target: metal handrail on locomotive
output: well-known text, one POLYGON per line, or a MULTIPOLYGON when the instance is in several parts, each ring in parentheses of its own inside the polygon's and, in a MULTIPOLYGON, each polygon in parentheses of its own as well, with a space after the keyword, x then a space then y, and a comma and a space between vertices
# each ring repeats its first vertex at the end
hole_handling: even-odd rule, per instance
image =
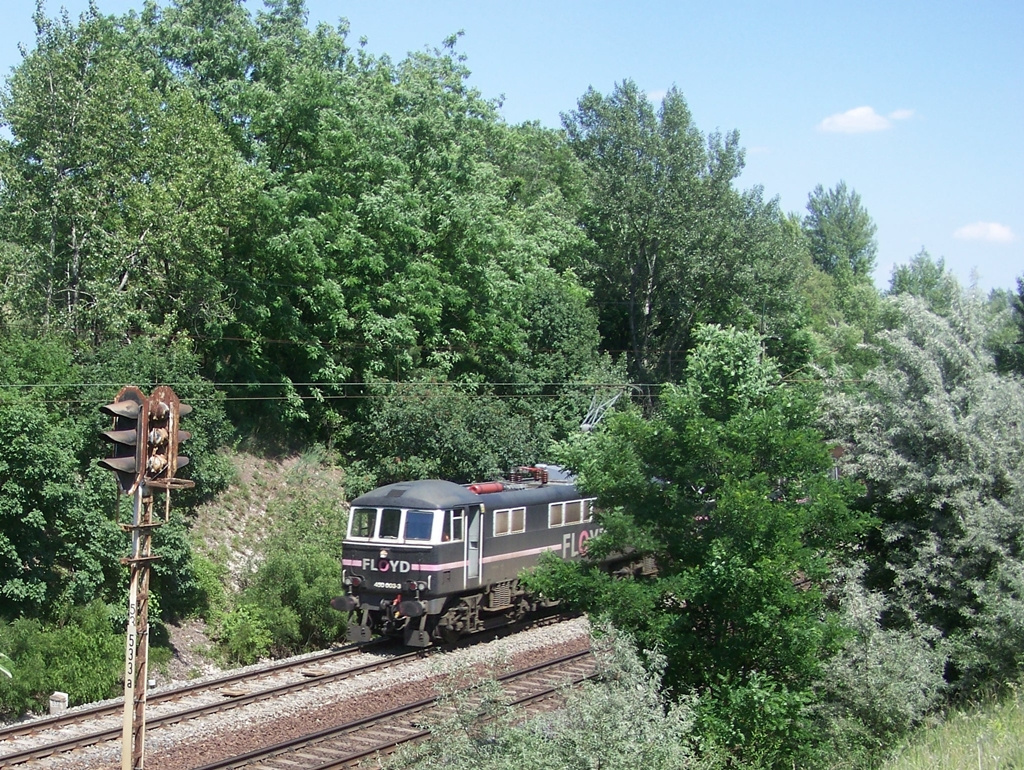
POLYGON ((349 613, 348 641, 368 641, 373 632, 401 638, 407 646, 424 647, 514 620, 536 608, 537 600, 522 590, 518 573, 536 564, 543 553, 553 553, 566 560, 585 556, 587 540, 600 531, 593 521, 594 499, 582 496, 569 475, 555 465, 517 469, 510 482, 490 482, 465 486, 442 480, 400 482, 381 487, 352 500, 348 533, 343 543, 342 562, 346 594, 330 601, 334 609, 349 613))

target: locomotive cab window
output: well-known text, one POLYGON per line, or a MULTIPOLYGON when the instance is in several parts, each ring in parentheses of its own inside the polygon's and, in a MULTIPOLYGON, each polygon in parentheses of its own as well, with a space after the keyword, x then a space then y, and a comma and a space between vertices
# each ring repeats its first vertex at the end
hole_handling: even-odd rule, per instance
POLYGON ((434 511, 414 510, 410 510, 406 512, 405 535, 406 540, 412 540, 429 541, 432 536, 433 527, 435 516, 434 511))
POLYGON ((373 536, 374 530, 376 523, 377 509, 373 508, 364 508, 358 507, 351 510, 349 537, 357 538, 369 538, 373 536))
POLYGON ((380 515, 378 536, 379 538, 398 539, 400 533, 400 529, 402 514, 402 510, 395 508, 383 508, 380 515))
POLYGON ((464 526, 465 512, 463 508, 458 508, 445 512, 445 517, 442 541, 462 541, 464 537, 464 526))

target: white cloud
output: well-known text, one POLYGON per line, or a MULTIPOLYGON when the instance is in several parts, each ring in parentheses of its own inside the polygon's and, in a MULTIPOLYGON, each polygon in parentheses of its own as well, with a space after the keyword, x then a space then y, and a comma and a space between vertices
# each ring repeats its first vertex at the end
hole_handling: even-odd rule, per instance
POLYGON ((913 111, 908 109, 900 109, 890 113, 888 117, 878 114, 871 106, 862 106, 826 117, 817 127, 820 131, 839 133, 862 133, 886 130, 891 127, 891 121, 908 119, 913 115, 913 111))
POLYGON ((818 125, 818 129, 826 132, 847 133, 859 133, 885 130, 891 125, 886 118, 876 113, 871 106, 861 106, 842 113, 837 113, 826 118, 818 125))
POLYGON ((1008 243, 1015 240, 1015 236, 1010 227, 995 222, 977 222, 958 228, 953 234, 955 238, 963 240, 978 240, 999 243, 1008 243))

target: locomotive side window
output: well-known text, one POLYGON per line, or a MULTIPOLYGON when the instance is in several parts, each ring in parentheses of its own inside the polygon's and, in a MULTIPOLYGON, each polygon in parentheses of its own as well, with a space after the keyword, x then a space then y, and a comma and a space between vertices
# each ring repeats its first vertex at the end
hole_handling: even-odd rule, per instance
POLYGON ((458 508, 445 512, 445 520, 443 534, 443 541, 463 541, 464 523, 465 512, 463 508, 458 508))
POLYGON ((561 526, 564 522, 564 503, 553 503, 549 505, 549 528, 552 527, 561 526))
POLYGON ((549 504, 549 528, 591 521, 593 517, 593 498, 581 500, 549 504))
POLYGON ((351 513, 350 524, 350 537, 367 538, 372 537, 376 520, 377 509, 373 508, 354 508, 351 513))
POLYGON ((525 531, 525 507, 519 507, 510 509, 499 509, 494 511, 494 535, 497 536, 521 533, 525 531))
POLYGON ((406 515, 405 536, 406 540, 431 540, 434 518, 434 512, 421 510, 409 510, 406 515))
POLYGON ((378 537, 383 538, 390 538, 397 539, 400 533, 401 517, 402 513, 400 509, 394 508, 384 508, 381 512, 379 527, 378 537))
POLYGON ((593 520, 595 498, 591 498, 583 501, 584 510, 583 519, 584 522, 588 522, 593 520))
POLYGON ((565 516, 564 520, 566 524, 572 524, 579 523, 582 519, 582 511, 583 501, 579 500, 565 503, 565 516))
POLYGON ((525 531, 525 521, 526 507, 520 507, 512 510, 512 533, 521 533, 525 531))

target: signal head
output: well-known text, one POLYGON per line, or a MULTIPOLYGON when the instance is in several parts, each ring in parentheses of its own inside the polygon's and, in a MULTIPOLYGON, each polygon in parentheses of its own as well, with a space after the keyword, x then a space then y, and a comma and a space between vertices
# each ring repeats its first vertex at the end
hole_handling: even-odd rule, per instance
POLYGON ((115 472, 120 491, 126 495, 134 493, 141 481, 146 463, 146 441, 139 438, 146 435, 147 412, 145 408, 146 396, 140 389, 134 386, 125 386, 117 395, 114 402, 100 407, 101 411, 113 417, 112 430, 102 432, 102 436, 114 445, 114 456, 98 461, 99 466, 115 472))

